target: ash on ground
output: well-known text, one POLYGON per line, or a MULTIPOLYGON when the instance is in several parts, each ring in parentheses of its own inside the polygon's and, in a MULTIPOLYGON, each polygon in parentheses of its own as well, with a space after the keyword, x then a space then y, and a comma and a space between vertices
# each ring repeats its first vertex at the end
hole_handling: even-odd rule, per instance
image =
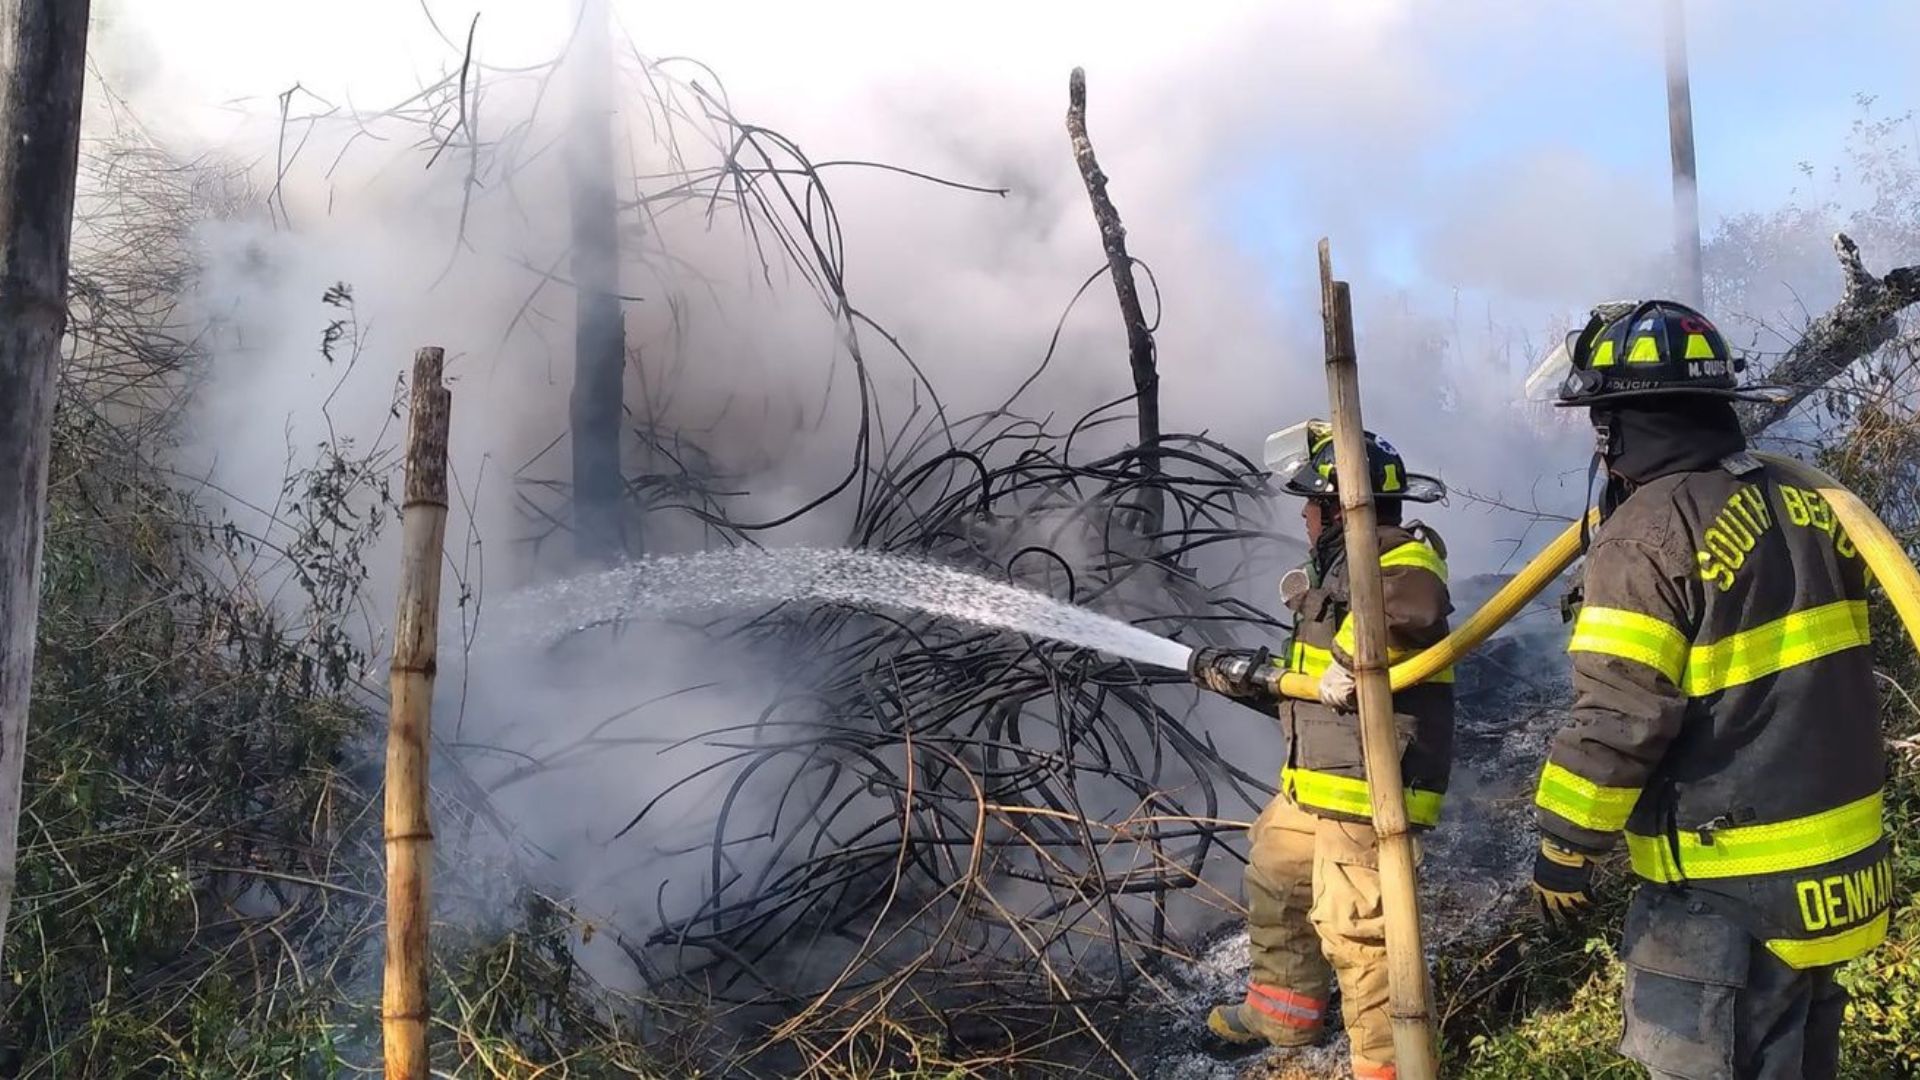
MULTIPOLYGON (((1477 929, 1508 923, 1524 909, 1526 880, 1537 841, 1531 810, 1532 789, 1551 736, 1565 720, 1571 691, 1564 649, 1567 636, 1556 611, 1538 610, 1519 618, 1467 658, 1458 669, 1455 760, 1442 824, 1422 839, 1421 896, 1425 942, 1430 956, 1477 929)), ((1328 1041, 1309 1050, 1266 1050, 1231 1058, 1210 1043, 1203 1020, 1211 1005, 1243 999, 1250 965, 1245 924, 1228 924, 1202 943, 1193 960, 1166 964, 1165 982, 1176 990, 1171 1000, 1145 1003, 1146 1016, 1128 1041, 1130 1064, 1138 1075, 1163 1080, 1332 1080, 1349 1076, 1347 1042, 1335 1021, 1328 1041)), ((1466 582, 1467 590, 1490 593, 1503 579, 1489 578, 1466 582)), ((1474 611, 1478 597, 1455 598, 1460 610, 1474 611)))

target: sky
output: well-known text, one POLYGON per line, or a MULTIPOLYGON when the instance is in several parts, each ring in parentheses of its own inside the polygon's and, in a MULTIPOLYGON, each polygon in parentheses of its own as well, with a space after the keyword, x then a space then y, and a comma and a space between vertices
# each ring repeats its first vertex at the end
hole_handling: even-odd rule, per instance
MULTIPOLYGON (((1664 70, 1664 5, 1652 0, 1628 0, 1598 14, 1593 6, 1567 3, 1428 5, 1437 91, 1455 102, 1420 154, 1399 164, 1406 199, 1384 201, 1364 254, 1390 279, 1406 286, 1453 284, 1433 257, 1421 257, 1422 234, 1438 211, 1431 196, 1491 182, 1541 155, 1579 154, 1626 198, 1637 196, 1664 213, 1670 173, 1664 70)), ((1900 114, 1920 103, 1920 73, 1905 57, 1906 44, 1920 28, 1920 6, 1880 0, 1842 4, 1687 0, 1687 36, 1702 220, 1706 228, 1723 216, 1775 207, 1811 183, 1799 166, 1814 163, 1819 174, 1838 160, 1849 125, 1861 114, 1857 96, 1873 96, 1878 115, 1900 114)), ((1298 187, 1298 168, 1283 156, 1271 161, 1244 193, 1233 213, 1262 226, 1251 230, 1256 244, 1310 229, 1287 199, 1262 196, 1298 187)))
MULTIPOLYGON (((1466 389, 1505 401, 1538 355, 1593 303, 1639 290, 1671 240, 1661 0, 1275 3, 1228 0, 1195 5, 989 0, 943 7, 864 0, 661 5, 614 0, 619 25, 648 54, 694 56, 720 74, 738 112, 792 134, 816 156, 876 159, 1011 189, 1005 200, 904 189, 892 180, 842 179, 851 285, 956 393, 1003 386, 1033 360, 1072 288, 1101 257, 1061 126, 1068 69, 1088 69, 1091 132, 1137 255, 1155 269, 1163 296, 1163 407, 1174 430, 1210 430, 1249 452, 1318 396, 1314 241, 1331 237, 1337 274, 1352 281, 1363 353, 1416 354, 1438 327, 1453 326, 1455 355, 1503 349, 1509 385, 1466 389)), ((97 70, 153 129, 179 147, 271 163, 278 95, 297 86, 296 110, 387 105, 455 66, 469 24, 489 87, 554 54, 572 26, 573 0, 100 0, 97 70)), ((1889 1, 1686 0, 1703 221, 1826 194, 1862 93, 1886 116, 1920 104, 1920 76, 1903 51, 1920 30, 1920 6, 1889 1)), ((309 206, 331 220, 303 222, 302 278, 275 314, 289 364, 310 360, 315 281, 355 280, 387 334, 446 324, 445 299, 412 301, 409 284, 440 269, 410 265, 416 243, 381 245, 424 221, 403 186, 346 222, 356 189, 327 175, 317 151, 302 162, 309 206)), ((1433 403, 1375 375, 1367 415, 1444 474, 1478 490, 1505 486, 1511 447, 1478 459, 1421 426, 1433 403)), ((1120 339, 1098 294, 1070 326, 1047 402, 1064 410, 1124 393, 1121 368, 1098 355, 1120 339)), ((774 356, 786 348, 777 334, 723 347, 774 356)), ((263 388, 244 382, 234 398, 255 415, 263 388)), ((222 448, 234 460, 276 457, 222 448)))
MULTIPOLYGON (((1256 125, 1206 210, 1226 240, 1254 253, 1280 282, 1299 276, 1281 267, 1311 261, 1311 240, 1334 223, 1319 209, 1361 169, 1372 198, 1362 220, 1348 220, 1340 255, 1352 270, 1407 289, 1476 286, 1499 274, 1437 249, 1462 243, 1448 231, 1448 200, 1547 176, 1566 188, 1567 205, 1604 206, 1635 218, 1665 213, 1668 165, 1662 64, 1664 0, 1595 3, 1470 0, 1442 5, 1360 0, 1278 20, 1239 0, 1185 6, 1174 19, 1156 4, 970 4, 963 12, 862 0, 813 5, 747 0, 722 6, 621 4, 621 21, 652 54, 687 53, 713 64, 737 94, 774 111, 819 112, 900 84, 1056 83, 1076 61, 1093 67, 1096 137, 1102 108, 1149 106, 1183 118, 1182 85, 1113 87, 1099 66, 1152 74, 1156 58, 1217 51, 1242 66, 1241 105, 1256 125), (1337 34, 1344 29, 1378 27, 1378 54, 1347 56, 1370 80, 1413 87, 1404 126, 1346 132, 1332 141, 1378 152, 1362 155, 1298 144, 1262 146, 1256 120, 1265 110, 1325 105, 1283 45, 1272 68, 1260 66, 1261 34, 1337 34)), ((1920 74, 1904 51, 1920 30, 1920 7, 1895 0, 1686 0, 1703 220, 1776 205, 1810 183, 1798 166, 1833 164, 1862 94, 1875 96, 1879 113, 1902 112, 1920 100, 1920 74)), ((504 67, 545 58, 566 18, 559 0, 349 0, 328 4, 239 0, 123 0, 105 4, 106 17, 144 42, 152 66, 131 82, 158 81, 176 97, 230 111, 197 123, 207 133, 296 83, 332 102, 388 100, 448 63, 439 35, 457 39, 477 12, 482 55, 504 67)), ((1542 207, 1541 227, 1557 217, 1542 207)))

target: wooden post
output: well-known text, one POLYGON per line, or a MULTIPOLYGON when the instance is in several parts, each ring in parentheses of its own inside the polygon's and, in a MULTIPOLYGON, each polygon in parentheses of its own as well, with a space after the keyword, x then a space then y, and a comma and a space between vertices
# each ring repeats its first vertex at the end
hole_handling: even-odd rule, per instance
POLYGON ((387 1080, 427 1080, 429 873, 433 851, 428 802, 430 710, 436 667, 439 600, 448 493, 447 462, 451 394, 442 385, 444 354, 440 347, 420 348, 414 360, 406 460, 402 563, 390 677, 390 725, 387 758, 384 825, 387 861, 387 919, 382 1020, 387 1080))
POLYGON ((36 631, 49 452, 61 342, 65 331, 71 224, 76 182, 89 10, 88 0, 6 0, 0 3, 0 186, 0 948, 12 897, 36 631))
POLYGON ((1403 1080, 1433 1080, 1438 1067, 1431 1029, 1428 979, 1420 924, 1414 846, 1407 813, 1387 662, 1386 626, 1377 524, 1364 440, 1348 283, 1333 281, 1328 240, 1319 243, 1326 366, 1334 435, 1338 491, 1343 512, 1351 611, 1355 629, 1354 667, 1365 770, 1370 793, 1383 898, 1390 987, 1390 1008, 1398 1076, 1403 1080))

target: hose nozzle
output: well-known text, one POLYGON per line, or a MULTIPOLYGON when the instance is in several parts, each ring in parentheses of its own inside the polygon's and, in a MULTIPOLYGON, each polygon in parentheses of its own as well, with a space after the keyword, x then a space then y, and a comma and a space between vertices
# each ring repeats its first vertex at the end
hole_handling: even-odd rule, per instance
POLYGON ((1189 676, 1198 684, 1217 693, 1236 698, 1275 694, 1281 670, 1273 664, 1270 651, 1265 648, 1250 650, 1207 647, 1194 650, 1189 666, 1189 676))

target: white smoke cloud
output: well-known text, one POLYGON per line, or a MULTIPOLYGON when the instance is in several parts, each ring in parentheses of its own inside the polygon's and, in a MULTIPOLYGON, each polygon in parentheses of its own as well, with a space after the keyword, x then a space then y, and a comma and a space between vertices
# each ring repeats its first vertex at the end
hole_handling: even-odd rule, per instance
MULTIPOLYGON (((845 231, 847 284, 857 303, 899 336, 955 415, 997 405, 1036 364, 1071 293, 1103 257, 1064 129, 1068 70, 1087 68, 1090 129, 1136 255, 1156 273, 1165 428, 1206 432, 1256 458, 1266 432, 1325 411, 1312 241, 1331 235, 1338 273, 1354 281, 1369 424, 1455 486, 1568 512, 1578 505, 1586 438, 1514 408, 1520 375, 1574 311, 1642 285, 1666 246, 1664 172, 1633 172, 1556 131, 1460 158, 1486 94, 1523 91, 1461 76, 1463 62, 1495 66, 1527 49, 1640 49, 1657 79, 1657 19, 1616 4, 1583 9, 1578 23, 1533 5, 1020 3, 652 4, 615 0, 620 28, 650 56, 696 56, 719 72, 736 113, 794 136, 816 160, 875 160, 1010 191, 1004 198, 936 187, 894 174, 839 167, 827 173, 845 231)), ((465 169, 385 129, 360 137, 339 118, 395 105, 454 68, 474 14, 483 139, 506 141, 541 89, 518 69, 553 57, 570 31, 572 0, 278 3, 237 0, 127 0, 103 5, 98 70, 152 133, 184 157, 207 153, 244 161, 276 214, 207 226, 196 311, 220 322, 192 428, 192 464, 250 503, 272 505, 287 461, 332 432, 373 438, 415 346, 446 345, 454 384, 454 466, 489 549, 487 588, 508 589, 530 577, 512 473, 565 430, 572 299, 539 277, 565 251, 567 208, 557 151, 531 141, 518 184, 476 192, 465 251, 454 251, 465 169), (322 331, 343 313, 319 301, 335 281, 352 285, 361 351, 350 373, 317 357, 322 331)), ((629 268, 628 333, 654 383, 629 382, 629 404, 659 403, 672 369, 673 414, 752 495, 735 512, 772 517, 816 494, 847 465, 854 398, 838 333, 791 274, 768 283, 726 211, 712 224, 684 211, 659 227, 686 264, 683 307, 670 308, 660 274, 629 268)), ((551 666, 491 660, 475 671, 461 740, 527 753, 586 732, 617 711, 705 671, 745 665, 667 635, 551 666)), ((613 751, 501 793, 502 805, 559 859, 544 869, 591 908, 644 927, 665 861, 609 874, 634 849, 609 846, 611 830, 657 787, 654 758, 613 751)), ((1017 405, 1055 428, 1132 388, 1111 287, 1098 281, 1069 320, 1054 364, 1017 405)), ((1524 521, 1458 505, 1424 515, 1448 537, 1456 575, 1505 564, 1524 521)), ((752 718, 771 694, 720 691, 637 714, 620 731, 655 740, 752 718)), ((1248 772, 1269 775, 1283 747, 1265 719, 1208 720, 1248 772)), ((629 78, 615 157, 642 174, 664 165, 629 78)), ((888 415, 903 419, 913 380, 883 341, 864 336, 888 415)), ((837 544, 845 521, 817 514, 772 537, 782 543, 837 544)), ((513 775, 513 755, 469 751, 483 779, 513 775)), ((665 535, 665 547, 701 542, 690 529, 665 535)))

